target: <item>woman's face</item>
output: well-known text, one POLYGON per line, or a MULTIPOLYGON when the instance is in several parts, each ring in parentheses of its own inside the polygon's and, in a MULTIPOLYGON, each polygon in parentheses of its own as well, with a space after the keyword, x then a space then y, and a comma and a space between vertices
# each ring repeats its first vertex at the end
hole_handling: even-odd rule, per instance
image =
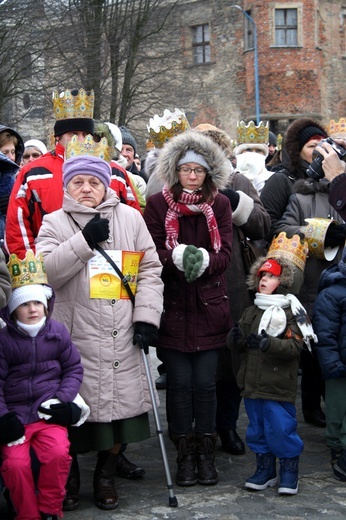
POLYGON ((94 208, 98 206, 102 201, 104 197, 106 189, 104 184, 100 180, 100 179, 91 175, 82 174, 78 174, 71 179, 67 186, 67 191, 73 199, 82 205, 94 208))
POLYGON ((25 148, 24 153, 22 158, 23 164, 26 164, 35 160, 42 156, 42 154, 36 147, 30 146, 25 148))
POLYGON ((300 153, 300 157, 301 159, 306 161, 309 163, 311 163, 313 159, 312 158, 312 153, 315 148, 316 148, 317 144, 321 141, 322 137, 319 139, 313 139, 307 142, 302 149, 300 153))
POLYGON ((184 164, 178 168, 178 178, 180 183, 183 188, 189 190, 194 191, 199 189, 203 185, 206 175, 206 169, 200 165, 192 162, 184 164))
POLYGON ((13 142, 9 141, 7 143, 3 145, 0 149, 1 152, 14 162, 15 162, 15 146, 13 142))

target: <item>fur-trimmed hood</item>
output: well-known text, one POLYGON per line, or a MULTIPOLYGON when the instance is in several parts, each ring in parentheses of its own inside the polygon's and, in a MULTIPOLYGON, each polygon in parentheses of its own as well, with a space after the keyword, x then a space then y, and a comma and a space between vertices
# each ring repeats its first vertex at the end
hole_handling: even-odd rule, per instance
MULTIPOLYGON (((275 257, 275 261, 279 263, 282 267, 282 272, 280 276, 280 284, 277 290, 280 293, 287 293, 287 291, 292 285, 294 281, 294 267, 291 262, 284 258, 279 258, 275 257)), ((260 276, 258 275, 258 271, 262 264, 271 257, 266 257, 262 256, 257 259, 253 264, 250 269, 250 273, 247 278, 247 284, 249 288, 254 291, 257 291, 259 286, 260 276)))
MULTIPOLYGON (((287 129, 284 135, 283 145, 282 152, 282 162, 283 166, 287 168, 290 172, 294 173, 299 170, 300 158, 299 137, 301 133, 304 128, 312 126, 318 128, 323 133, 327 136, 326 129, 313 119, 303 117, 305 118, 300 118, 291 123, 287 129)), ((323 138, 321 135, 321 139, 323 138)))
POLYGON ((230 175, 229 162, 221 148, 211 138, 196 130, 188 130, 170 139, 162 148, 158 158, 157 167, 157 174, 165 183, 169 189, 178 182, 178 177, 176 169, 178 161, 183 157, 188 150, 192 150, 202 156, 210 167, 208 173, 212 177, 215 187, 219 190, 224 189, 227 184, 230 175))

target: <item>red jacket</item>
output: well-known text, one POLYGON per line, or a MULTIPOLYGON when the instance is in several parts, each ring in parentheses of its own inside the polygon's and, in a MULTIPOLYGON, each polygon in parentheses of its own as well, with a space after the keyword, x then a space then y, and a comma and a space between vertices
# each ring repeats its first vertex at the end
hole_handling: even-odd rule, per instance
MULTIPOLYGON (((5 244, 8 252, 17 254, 18 258, 24 258, 28 250, 35 250, 35 241, 42 223, 43 216, 57 210, 62 207, 63 193, 62 168, 64 160, 64 149, 61 145, 57 144, 54 151, 48 153, 23 167, 18 174, 10 198, 6 219, 5 244)), ((112 177, 110 186, 118 195, 121 200, 140 211, 138 200, 135 194, 131 198, 129 194, 134 188, 127 188, 125 179, 130 183, 126 172, 116 163, 112 162, 112 177), (124 180, 120 180, 119 176, 124 172, 124 180)))
POLYGON ((42 223, 43 216, 61 208, 63 195, 62 168, 64 160, 64 148, 58 144, 53 152, 49 152, 38 159, 25 165, 19 172, 16 178, 9 202, 6 220, 5 239, 5 244, 9 253, 15 253, 20 258, 24 258, 28 249, 35 251, 34 241, 42 223))

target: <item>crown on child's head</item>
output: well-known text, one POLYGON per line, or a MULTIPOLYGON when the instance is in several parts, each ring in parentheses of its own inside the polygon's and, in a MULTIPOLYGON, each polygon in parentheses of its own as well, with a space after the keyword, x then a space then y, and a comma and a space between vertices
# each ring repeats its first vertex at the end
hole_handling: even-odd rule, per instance
POLYGON ((276 259, 284 258, 291 262, 296 266, 302 271, 304 271, 306 260, 308 253, 308 244, 306 240, 302 241, 298 234, 294 235, 290 238, 287 237, 285 232, 281 232, 275 237, 273 239, 268 250, 266 257, 276 259))
POLYGON ((92 89, 89 94, 82 88, 79 90, 65 90, 59 94, 55 89, 52 94, 54 116, 56 120, 66 119, 87 118, 93 118, 94 104, 94 92, 92 89))
POLYGON ((91 156, 100 158, 109 163, 112 159, 113 151, 111 147, 109 147, 108 142, 106 137, 102 137, 99 142, 95 142, 92 135, 88 134, 83 141, 79 141, 77 135, 73 135, 72 139, 66 144, 65 151, 65 158, 66 160, 72 157, 81 156, 91 156))
POLYGON ((39 284, 48 284, 47 276, 45 270, 42 253, 40 253, 35 257, 34 253, 30 249, 26 254, 25 258, 21 261, 16 254, 10 254, 7 266, 11 276, 12 285, 12 289, 14 289, 28 285, 39 284))
POLYGON ((333 118, 329 123, 327 130, 328 135, 333 138, 341 138, 345 139, 346 135, 346 118, 340 118, 338 122, 335 122, 333 118))
POLYGON ((150 135, 150 139, 154 146, 161 149, 165 142, 171 139, 174 135, 179 134, 190 128, 190 126, 185 114, 182 110, 175 108, 174 113, 167 109, 164 110, 163 116, 155 115, 152 119, 151 117, 147 128, 150 135))
POLYGON ((269 122, 261 121, 257 126, 252 120, 247 124, 243 121, 237 121, 237 145, 244 144, 267 144, 269 140, 269 122))

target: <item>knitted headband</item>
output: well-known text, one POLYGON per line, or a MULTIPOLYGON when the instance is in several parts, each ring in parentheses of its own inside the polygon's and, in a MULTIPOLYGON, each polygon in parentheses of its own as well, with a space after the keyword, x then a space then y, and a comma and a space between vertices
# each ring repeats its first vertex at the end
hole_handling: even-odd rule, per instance
POLYGON ((64 186, 66 187, 72 178, 77 175, 91 175, 98 178, 104 185, 106 189, 109 187, 111 179, 112 170, 109 164, 101 158, 92 156, 74 156, 67 160, 63 165, 63 178, 64 186))
POLYGON ((47 153, 47 149, 44 143, 41 141, 37 139, 30 139, 24 143, 24 147, 26 148, 29 147, 33 147, 37 149, 43 154, 47 153))
POLYGON ((10 314, 20 305, 29 301, 38 301, 42 303, 46 308, 48 307, 47 300, 52 297, 52 291, 51 287, 44 285, 34 284, 32 285, 28 285, 14 289, 11 296, 8 306, 10 314))

